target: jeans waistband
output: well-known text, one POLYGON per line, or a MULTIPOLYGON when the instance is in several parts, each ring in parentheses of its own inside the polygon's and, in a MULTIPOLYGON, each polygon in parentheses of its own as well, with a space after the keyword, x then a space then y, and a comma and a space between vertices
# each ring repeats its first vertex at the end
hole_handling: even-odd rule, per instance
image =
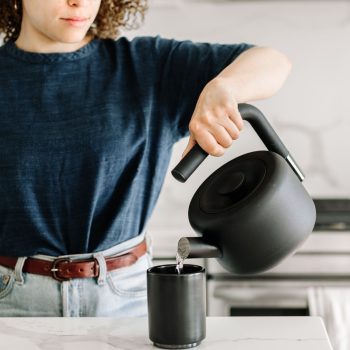
POLYGON ((144 232, 139 235, 133 238, 118 244, 109 248, 105 250, 92 253, 76 254, 57 256, 52 256, 39 254, 30 257, 34 258, 44 260, 52 261, 58 258, 69 258, 73 260, 78 259, 85 259, 94 257, 96 254, 101 255, 105 257, 117 256, 123 254, 128 250, 132 248, 142 242, 147 236, 146 232, 144 232))

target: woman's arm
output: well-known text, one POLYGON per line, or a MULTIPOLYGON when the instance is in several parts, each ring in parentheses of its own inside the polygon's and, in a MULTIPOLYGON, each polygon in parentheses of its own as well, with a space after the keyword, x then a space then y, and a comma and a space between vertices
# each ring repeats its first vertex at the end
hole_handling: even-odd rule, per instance
POLYGON ((215 156, 221 156, 232 143, 232 141, 239 137, 239 133, 243 126, 243 122, 238 109, 238 104, 254 100, 267 98, 273 95, 280 89, 287 77, 291 69, 291 64, 288 58, 280 52, 272 48, 254 47, 244 52, 205 86, 200 95, 189 125, 190 135, 189 142, 183 154, 184 156, 197 142, 208 153, 215 156))

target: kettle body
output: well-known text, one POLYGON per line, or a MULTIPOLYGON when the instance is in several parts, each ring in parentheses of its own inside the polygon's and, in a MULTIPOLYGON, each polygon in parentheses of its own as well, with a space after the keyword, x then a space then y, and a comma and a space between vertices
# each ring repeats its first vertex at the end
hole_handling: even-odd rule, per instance
POLYGON ((238 274, 250 274, 262 272, 275 266, 287 256, 293 253, 302 242, 308 237, 314 226, 316 214, 314 203, 296 175, 282 157, 274 152, 266 151, 258 151, 245 154, 227 163, 218 169, 203 182, 194 195, 191 201, 188 212, 189 221, 192 227, 202 238, 205 243, 215 246, 220 250, 221 254, 218 260, 223 267, 231 272, 238 274))
MULTIPOLYGON (((254 274, 268 270, 293 253, 312 231, 316 220, 316 209, 313 201, 302 184, 304 176, 284 145, 261 112, 251 105, 243 104, 238 106, 243 119, 248 120, 269 150, 250 152, 230 161, 219 168, 202 183, 195 193, 189 205, 188 216, 190 224, 200 238, 180 240, 183 257, 216 257, 221 265, 229 271, 238 274, 254 274)), ((204 159, 207 155, 197 144, 172 171, 174 177, 181 181, 185 181, 204 159)))

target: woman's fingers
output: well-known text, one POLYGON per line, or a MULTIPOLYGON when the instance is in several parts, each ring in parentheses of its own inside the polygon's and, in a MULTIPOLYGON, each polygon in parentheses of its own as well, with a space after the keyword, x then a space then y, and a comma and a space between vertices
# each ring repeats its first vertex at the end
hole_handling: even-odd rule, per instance
MULTIPOLYGON (((227 146, 228 148, 231 144, 233 140, 237 140, 238 139, 240 134, 240 130, 237 126, 230 118, 231 117, 226 117, 224 121, 223 122, 219 122, 219 125, 225 129, 226 133, 230 136, 231 140, 231 143, 227 146)), ((218 134, 218 142, 220 142, 224 147, 225 145, 221 143, 219 139, 220 137, 218 134)))
POLYGON ((243 129, 244 125, 242 117, 239 111, 238 106, 237 104, 231 104, 228 106, 226 106, 226 111, 227 115, 234 124, 238 130, 239 131, 241 131, 243 129))
POLYGON ((229 148, 234 140, 238 138, 239 134, 238 130, 232 122, 228 121, 225 125, 217 124, 213 125, 209 131, 214 137, 217 143, 221 146, 225 148, 229 148))
MULTIPOLYGON (((233 141, 239 138, 240 130, 228 115, 219 117, 213 115, 212 117, 194 118, 189 127, 191 135, 190 140, 184 152, 185 155, 196 142, 208 153, 215 156, 220 156, 224 154, 226 148, 230 147, 233 141)), ((237 120, 237 116, 233 118, 237 120)))
POLYGON ((226 148, 230 147, 233 141, 237 139, 243 127, 243 121, 239 111, 237 102, 234 96, 233 89, 229 81, 222 79, 216 80, 214 79, 206 85, 200 95, 189 126, 190 133, 191 137, 188 145, 184 153, 187 153, 192 146, 197 142, 203 150, 212 155, 217 156, 223 155, 226 148))
POLYGON ((191 134, 187 145, 183 153, 182 154, 182 158, 186 156, 186 155, 193 147, 197 142, 195 140, 191 134))
POLYGON ((197 129, 197 124, 192 124, 190 128, 191 132, 190 140, 185 152, 188 153, 189 149, 193 143, 198 143, 201 148, 209 154, 215 156, 220 156, 224 154, 226 148, 232 143, 232 139, 222 126, 218 125, 214 127, 209 128, 205 127, 200 127, 200 123, 197 129))

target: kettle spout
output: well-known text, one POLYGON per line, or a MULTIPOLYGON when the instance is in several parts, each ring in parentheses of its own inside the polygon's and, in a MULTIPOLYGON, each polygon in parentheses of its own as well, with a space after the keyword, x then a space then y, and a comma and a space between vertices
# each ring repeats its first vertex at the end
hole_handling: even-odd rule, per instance
POLYGON ((177 252, 179 256, 182 260, 189 258, 218 258, 222 257, 221 251, 215 246, 206 242, 200 237, 182 237, 178 242, 178 248, 177 252))

